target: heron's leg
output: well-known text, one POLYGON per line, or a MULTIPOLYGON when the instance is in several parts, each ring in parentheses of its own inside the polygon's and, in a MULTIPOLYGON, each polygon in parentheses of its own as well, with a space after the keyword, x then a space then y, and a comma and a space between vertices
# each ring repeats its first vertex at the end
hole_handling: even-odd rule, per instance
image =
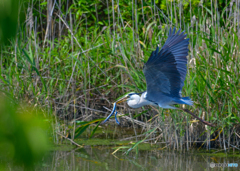
POLYGON ((213 124, 203 120, 187 109, 178 108, 176 109, 182 110, 190 114, 194 117, 198 119, 200 121, 206 125, 213 127, 215 127, 215 125, 213 124))

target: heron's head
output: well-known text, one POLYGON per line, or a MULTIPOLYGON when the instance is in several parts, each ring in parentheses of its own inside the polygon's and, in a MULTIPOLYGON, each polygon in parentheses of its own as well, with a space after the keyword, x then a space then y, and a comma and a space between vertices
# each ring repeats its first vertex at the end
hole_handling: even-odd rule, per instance
POLYGON ((139 102, 140 98, 139 94, 142 94, 140 93, 136 93, 132 92, 130 93, 129 93, 121 98, 114 103, 118 104, 121 103, 125 101, 127 101, 127 104, 131 107, 136 108, 133 106, 139 102))

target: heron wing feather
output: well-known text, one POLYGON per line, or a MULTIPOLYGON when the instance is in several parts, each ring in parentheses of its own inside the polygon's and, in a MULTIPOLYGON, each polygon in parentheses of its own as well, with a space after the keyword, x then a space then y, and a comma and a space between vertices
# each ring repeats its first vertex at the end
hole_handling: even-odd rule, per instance
POLYGON ((180 33, 180 28, 175 35, 175 27, 172 31, 171 28, 169 32, 168 38, 159 53, 159 47, 157 47, 155 51, 153 51, 150 57, 146 63, 145 63, 143 71, 146 79, 147 85, 147 98, 154 100, 158 100, 154 98, 157 92, 157 94, 161 93, 171 97, 181 97, 181 91, 183 86, 187 71, 187 60, 189 39, 185 39, 187 35, 183 33, 185 32, 180 33))

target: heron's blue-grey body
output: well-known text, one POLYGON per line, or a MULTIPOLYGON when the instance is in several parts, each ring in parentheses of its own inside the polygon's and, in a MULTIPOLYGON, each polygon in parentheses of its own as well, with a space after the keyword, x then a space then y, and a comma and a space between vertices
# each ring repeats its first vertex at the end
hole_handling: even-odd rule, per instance
POLYGON ((160 51, 158 46, 155 51, 153 51, 150 57, 144 66, 143 72, 145 76, 147 85, 147 91, 140 95, 132 93, 127 95, 129 98, 127 100, 128 105, 133 108, 138 108, 145 105, 157 105, 163 108, 176 108, 171 105, 178 104, 183 104, 192 105, 192 100, 188 97, 181 97, 181 91, 183 86, 187 71, 187 60, 189 39, 185 39, 187 35, 183 33, 185 32, 180 33, 180 28, 176 34, 175 32, 175 27, 172 31, 171 28, 169 32, 168 38, 161 50, 160 51))

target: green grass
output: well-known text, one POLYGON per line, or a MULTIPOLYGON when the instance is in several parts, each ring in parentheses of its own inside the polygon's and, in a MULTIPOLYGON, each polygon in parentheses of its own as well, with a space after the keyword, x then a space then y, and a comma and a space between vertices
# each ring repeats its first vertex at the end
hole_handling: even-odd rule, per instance
MULTIPOLYGON (((188 72, 183 90, 183 96, 190 96, 194 102, 194 106, 188 108, 204 119, 217 125, 217 128, 206 128, 201 123, 196 124, 189 115, 176 110, 138 110, 130 110, 133 114, 138 115, 137 119, 144 121, 151 119, 154 113, 160 115, 151 121, 152 126, 158 126, 162 129, 163 137, 157 141, 170 142, 169 146, 177 149, 188 148, 196 141, 205 141, 205 148, 209 147, 210 139, 218 136, 218 145, 221 148, 226 148, 225 139, 229 144, 238 145, 239 138, 235 133, 239 129, 240 115, 240 107, 239 102, 240 98, 239 67, 240 62, 239 53, 238 19, 232 15, 224 6, 217 4, 208 4, 204 7, 197 4, 185 4, 184 8, 180 8, 176 2, 165 4, 167 9, 163 9, 162 13, 154 7, 150 0, 142 4, 132 5, 132 2, 123 1, 117 6, 119 2, 115 2, 114 10, 110 1, 108 5, 99 2, 88 4, 85 0, 83 4, 75 3, 69 3, 67 8, 65 1, 53 8, 58 12, 54 13, 50 28, 51 32, 45 32, 48 22, 45 8, 51 5, 46 2, 41 4, 35 0, 32 1, 34 6, 33 13, 37 20, 32 29, 29 25, 20 26, 16 39, 11 40, 11 44, 1 47, 0 87, 3 92, 18 101, 23 101, 35 106, 42 106, 49 114, 57 117, 55 124, 56 128, 54 131, 61 131, 68 130, 71 135, 78 135, 80 131, 87 131, 91 128, 82 129, 80 125, 70 121, 76 119, 90 122, 92 120, 105 117, 108 113, 102 106, 112 108, 112 102, 123 94, 131 91, 140 92, 146 90, 145 78, 142 72, 142 67, 158 44, 163 45, 167 38, 169 27, 184 28, 190 39, 188 72), (63 124, 58 123, 58 119, 63 120, 63 124), (219 130, 223 129, 219 136, 219 130), (60 25, 63 30, 59 31, 60 25), (45 34, 48 35, 45 41, 45 34)), ((130 109, 125 104, 118 108, 120 112, 128 114, 130 109)), ((228 8, 239 14, 235 2, 232 6, 228 4, 228 8)), ((164 8, 164 4, 157 4, 164 8)), ((59 142, 56 137, 55 142, 59 142)))

